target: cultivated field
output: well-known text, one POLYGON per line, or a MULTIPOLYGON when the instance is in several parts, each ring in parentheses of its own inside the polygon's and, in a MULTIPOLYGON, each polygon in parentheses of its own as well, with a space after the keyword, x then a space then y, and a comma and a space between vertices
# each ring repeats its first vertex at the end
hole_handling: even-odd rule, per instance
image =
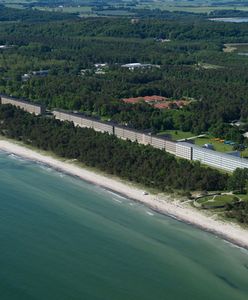
MULTIPOLYGON (((231 10, 236 9, 244 11, 248 11, 248 5, 242 1, 236 1, 235 4, 230 0, 218 0, 218 7, 215 0, 197 0, 193 1, 179 0, 175 1, 167 0, 159 0, 157 1, 153 0, 134 2, 129 0, 119 1, 118 0, 114 2, 110 0, 107 0, 102 2, 103 11, 97 9, 97 15, 114 15, 118 16, 127 15, 132 15, 131 9, 158 9, 170 11, 172 12, 177 11, 197 13, 209 13, 215 10, 231 10), (110 6, 111 10, 107 10, 110 6), (112 10, 112 8, 116 9, 118 10, 112 10)), ((85 16, 91 16, 96 15, 92 8, 96 7, 96 2, 89 0, 80 0, 76 1, 72 0, 67 1, 64 5, 60 5, 52 0, 48 3, 44 4, 44 1, 40 0, 0 0, 0 4, 3 4, 9 7, 18 8, 25 8, 28 4, 32 4, 32 7, 38 9, 52 11, 61 11, 67 13, 77 13, 84 17, 85 16)))

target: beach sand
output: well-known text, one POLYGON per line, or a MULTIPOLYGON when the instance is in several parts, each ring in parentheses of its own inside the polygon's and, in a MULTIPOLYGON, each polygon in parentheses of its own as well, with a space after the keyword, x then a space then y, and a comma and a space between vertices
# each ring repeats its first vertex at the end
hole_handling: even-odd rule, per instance
POLYGON ((46 164, 56 169, 79 178, 126 196, 145 205, 155 211, 164 214, 174 217, 184 222, 189 223, 206 231, 213 233, 234 244, 248 249, 248 231, 237 224, 217 219, 216 216, 207 214, 192 207, 187 203, 182 203, 179 199, 175 199, 171 196, 150 194, 144 195, 144 190, 118 179, 109 177, 77 166, 71 162, 65 162, 50 156, 17 144, 8 140, 0 140, 0 150, 15 154, 28 159, 46 164))

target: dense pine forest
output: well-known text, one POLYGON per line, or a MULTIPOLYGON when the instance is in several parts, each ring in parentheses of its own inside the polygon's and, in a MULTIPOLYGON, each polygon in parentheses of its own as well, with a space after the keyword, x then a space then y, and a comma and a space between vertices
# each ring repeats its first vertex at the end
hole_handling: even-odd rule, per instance
POLYGON ((6 7, 1 4, 0 5, 0 22, 30 22, 32 23, 45 22, 62 20, 77 19, 79 18, 76 15, 72 14, 64 14, 53 12, 49 12, 43 11, 43 12, 36 10, 30 10, 18 9, 6 7))
POLYGON ((247 56, 241 56, 234 52, 224 52, 224 43, 248 43, 248 25, 244 23, 222 23, 209 21, 206 17, 191 14, 188 18, 183 14, 173 18, 159 18, 159 11, 157 16, 143 17, 134 22, 129 18, 92 18, 80 19, 74 15, 46 13, 40 18, 41 12, 25 11, 29 17, 13 23, 14 15, 22 13, 7 9, 2 20, 12 20, 12 22, 2 22, 0 30, 0 45, 7 46, 0 49, 0 92, 19 97, 23 97, 35 102, 43 102, 50 108, 54 107, 80 111, 90 115, 96 115, 139 129, 147 129, 155 132, 168 129, 174 129, 199 133, 209 131, 215 135, 225 138, 230 136, 239 143, 246 143, 240 131, 229 126, 230 121, 241 119, 246 125, 248 121, 248 71, 247 56), (154 94, 176 99, 186 98, 192 100, 190 105, 180 110, 159 110, 144 103, 135 105, 125 104, 120 100, 125 97, 134 97, 154 94), (147 63, 159 66, 153 68, 131 71, 121 67, 122 64, 133 62, 147 63), (48 76, 32 76, 27 80, 23 80, 23 75, 38 70, 48 70, 48 76), (107 67, 102 74, 97 73, 94 64, 106 63, 107 67))
POLYGON ((27 144, 43 150, 51 151, 61 157, 72 159, 76 159, 88 166, 94 167, 110 174, 116 175, 120 177, 136 183, 141 183, 148 187, 155 188, 161 191, 171 192, 174 190, 184 190, 185 192, 193 190, 222 190, 226 188, 228 176, 210 168, 201 167, 199 163, 191 163, 187 160, 177 159, 173 156, 163 151, 147 146, 121 140, 112 135, 105 134, 96 132, 92 129, 74 127, 73 123, 56 120, 50 117, 37 117, 14 107, 9 105, 2 105, 0 108, 0 129, 2 135, 22 141, 27 144))

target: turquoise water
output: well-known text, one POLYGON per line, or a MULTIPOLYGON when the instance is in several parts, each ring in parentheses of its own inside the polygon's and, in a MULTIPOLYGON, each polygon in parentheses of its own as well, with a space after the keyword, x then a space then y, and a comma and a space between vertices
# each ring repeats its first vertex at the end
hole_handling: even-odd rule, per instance
POLYGON ((248 299, 248 252, 233 246, 212 235, 168 217, 157 214, 138 204, 95 186, 55 171, 47 167, 23 160, 11 155, 0 153, 0 299, 70 300, 76 299, 91 300, 164 300, 190 299, 195 300, 248 299))

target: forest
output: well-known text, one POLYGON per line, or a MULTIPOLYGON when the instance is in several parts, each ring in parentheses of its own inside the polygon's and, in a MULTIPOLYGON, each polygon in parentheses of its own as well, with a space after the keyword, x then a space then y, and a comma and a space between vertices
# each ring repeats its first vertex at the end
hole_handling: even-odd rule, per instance
POLYGON ((60 157, 64 157, 70 159, 76 159, 87 166, 94 167, 107 173, 112 174, 136 183, 165 192, 171 192, 174 190, 182 190, 185 192, 195 190, 222 190, 227 188, 228 180, 228 175, 213 169, 201 166, 200 163, 192 163, 186 160, 181 159, 177 159, 173 156, 165 152, 152 147, 130 142, 119 139, 113 135, 96 132, 93 129, 74 127, 73 123, 67 122, 62 122, 48 116, 44 117, 35 116, 9 105, 0 105, 0 129, 1 135, 11 138, 19 140, 27 144, 43 150, 51 151, 60 157))
POLYGON ((248 202, 242 201, 242 202, 230 204, 227 204, 226 209, 227 210, 226 215, 228 218, 235 219, 239 222, 241 223, 248 224, 248 202))
POLYGON ((71 14, 64 14, 57 12, 49 12, 34 10, 29 10, 10 8, 6 7, 1 4, 0 5, 0 22, 17 22, 15 21, 22 22, 30 22, 34 23, 41 22, 56 21, 61 20, 78 19, 77 15, 71 14))
MULTIPOLYGON (((94 115, 136 128, 149 130, 155 132, 171 129, 190 131, 196 134, 209 131, 217 137, 226 138, 230 136, 238 143, 247 143, 242 134, 246 131, 248 119, 248 70, 247 57, 232 53, 223 52, 224 43, 248 43, 248 26, 244 23, 237 24, 212 22, 199 16, 179 17, 175 19, 166 19, 157 17, 141 18, 134 25, 129 18, 95 18, 60 20, 37 21, 3 22, 0 29, 0 45, 6 45, 6 49, 0 49, 0 93, 26 98, 32 101, 45 103, 50 109, 54 107, 80 111, 90 115, 94 115), (155 94, 175 99, 191 99, 191 105, 179 110, 160 110, 144 103, 136 105, 125 104, 120 100, 125 97, 134 97, 155 94), (159 65, 159 68, 146 69, 131 71, 122 68, 120 65, 131 62, 149 63, 159 65), (32 76, 25 82, 21 77, 34 70, 49 70, 48 76, 32 76), (98 63, 108 63, 104 74, 96 74, 94 65, 98 63), (233 127, 228 123, 241 119, 244 124, 242 130, 233 127)), ((12 11, 14 17, 16 11, 12 11)))

